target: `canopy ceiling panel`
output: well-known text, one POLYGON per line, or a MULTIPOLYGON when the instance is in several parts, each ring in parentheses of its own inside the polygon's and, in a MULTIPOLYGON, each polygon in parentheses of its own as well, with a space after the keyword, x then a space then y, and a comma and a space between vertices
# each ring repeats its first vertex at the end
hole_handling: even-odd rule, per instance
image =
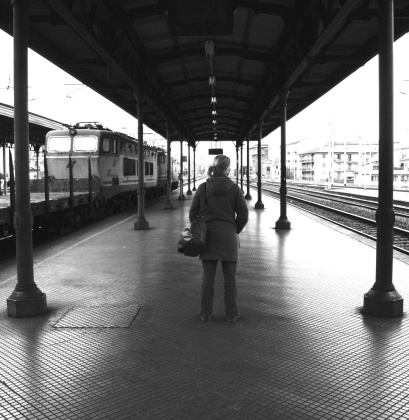
MULTIPOLYGON (((165 137, 168 122, 173 139, 183 139, 193 144, 201 140, 235 141, 239 144, 251 135, 256 136, 256 127, 262 120, 264 136, 278 128, 280 123, 279 95, 284 89, 289 91, 287 117, 292 118, 343 80, 378 53, 378 0, 97 0, 29 0, 29 46, 37 52, 132 115, 136 115, 137 106, 135 93, 141 93, 144 100, 144 123, 165 137)), ((395 39, 409 31, 409 1, 395 0, 395 39)), ((0 28, 12 35, 12 8, 10 0, 0 0, 0 28)))

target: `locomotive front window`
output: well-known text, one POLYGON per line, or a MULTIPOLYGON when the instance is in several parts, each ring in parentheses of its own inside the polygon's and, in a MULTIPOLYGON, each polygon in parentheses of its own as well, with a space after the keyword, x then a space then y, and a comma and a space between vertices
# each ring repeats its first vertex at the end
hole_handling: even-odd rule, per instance
POLYGON ((94 152, 97 150, 98 140, 96 136, 75 136, 74 139, 74 145, 73 150, 76 152, 94 152))
POLYGON ((59 152, 63 153, 65 152, 69 152, 71 148, 71 138, 68 136, 61 136, 57 137, 49 137, 47 143, 47 151, 50 152, 59 152))

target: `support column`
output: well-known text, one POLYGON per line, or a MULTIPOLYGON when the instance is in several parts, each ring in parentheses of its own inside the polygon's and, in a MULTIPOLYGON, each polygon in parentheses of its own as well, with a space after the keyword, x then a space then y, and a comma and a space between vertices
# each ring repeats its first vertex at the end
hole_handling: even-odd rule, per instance
POLYGON ((7 195, 7 187, 6 172, 7 174, 6 167, 6 142, 4 139, 3 146, 3 172, 4 177, 3 182, 4 180, 3 187, 3 194, 6 195, 7 195))
POLYGON ((244 193, 243 186, 243 143, 241 144, 240 153, 240 171, 241 185, 241 189, 242 193, 244 193))
POLYGON ((196 165, 195 161, 196 155, 196 142, 195 145, 193 148, 193 191, 196 191, 196 165))
POLYGON ((145 197, 144 174, 145 170, 144 163, 143 136, 143 102, 144 98, 142 92, 136 93, 137 105, 138 133, 138 213, 137 218, 134 224, 134 230, 145 230, 149 229, 149 223, 145 217, 145 197))
POLYGON ((286 163, 286 122, 287 114, 286 110, 287 104, 288 90, 284 90, 280 93, 281 111, 281 171, 280 178, 281 176, 280 195, 280 217, 276 223, 275 229, 280 229, 287 230, 291 229, 291 224, 287 217, 287 197, 286 174, 287 170, 286 163))
POLYGON ((190 188, 190 146, 188 142, 188 188, 187 195, 192 195, 192 192, 190 188))
POLYGON ((245 195, 245 199, 250 200, 252 199, 252 197, 250 193, 250 154, 249 150, 250 148, 250 144, 251 134, 250 134, 247 141, 247 194, 245 195))
POLYGON ((180 193, 178 199, 179 200, 184 200, 185 198, 184 194, 183 193, 183 140, 181 140, 180 143, 180 172, 179 176, 180 188, 180 193))
POLYGON ((238 186, 239 172, 239 147, 240 146, 236 145, 236 183, 238 186))
POLYGON ((171 152, 171 137, 170 130, 168 122, 166 125, 167 139, 167 196, 164 209, 173 209, 174 207, 171 201, 171 186, 172 182, 171 175, 172 171, 171 170, 172 165, 171 152))
POLYGON ((259 133, 258 140, 258 180, 257 184, 258 190, 258 200, 255 205, 255 209, 264 209, 264 205, 262 201, 262 189, 261 191, 262 186, 261 173, 262 168, 261 161, 261 148, 262 132, 262 128, 263 122, 261 121, 258 128, 259 130, 258 135, 259 133))
POLYGON ((34 280, 32 233, 32 217, 30 201, 29 156, 29 139, 28 98, 28 4, 28 0, 12 0, 13 12, 14 67, 14 125, 15 159, 16 201, 16 207, 14 215, 14 223, 16 238, 17 282, 14 290, 7 300, 7 308, 8 316, 17 318, 34 316, 42 314, 47 311, 46 295, 38 288, 34 280))
POLYGON ((394 29, 393 0, 378 0, 379 42, 379 188, 378 208, 376 213, 377 231, 376 278, 374 285, 364 297, 363 313, 381 317, 401 317, 403 313, 403 299, 392 284, 393 262, 393 230, 395 215, 393 208, 393 49, 394 29))

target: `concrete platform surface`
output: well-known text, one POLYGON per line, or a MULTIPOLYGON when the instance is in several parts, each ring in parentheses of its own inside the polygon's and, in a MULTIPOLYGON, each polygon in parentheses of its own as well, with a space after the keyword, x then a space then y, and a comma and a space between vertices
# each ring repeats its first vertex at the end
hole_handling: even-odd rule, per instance
MULTIPOLYGON (((224 419, 409 419, 409 327, 405 301, 403 318, 385 320, 360 314, 364 294, 373 286, 375 278, 375 249, 352 235, 293 208, 288 208, 291 231, 277 231, 273 229, 279 216, 279 202, 263 196, 264 210, 254 210, 256 192, 249 204, 251 219, 241 235, 240 259, 237 272, 240 318, 236 323, 226 323, 223 304, 221 270, 218 270, 214 316, 210 322, 201 322, 198 316, 201 270, 199 259, 181 256, 176 250, 179 233, 187 222, 191 197, 179 202, 175 191, 172 197, 175 209, 163 211, 164 199, 145 210, 150 230, 134 230, 135 210, 122 213, 75 231, 35 250, 35 280, 40 289, 47 294, 49 313, 38 317, 19 319, 7 318, 6 301, 16 282, 14 261, 3 262, 0 271, 0 419, 224 419)), ((405 300, 409 298, 409 266, 396 258, 394 265, 394 284, 405 300)))

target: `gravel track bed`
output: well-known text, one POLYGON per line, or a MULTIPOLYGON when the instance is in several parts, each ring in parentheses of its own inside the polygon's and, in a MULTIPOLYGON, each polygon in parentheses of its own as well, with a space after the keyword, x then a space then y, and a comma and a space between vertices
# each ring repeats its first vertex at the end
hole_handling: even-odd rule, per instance
MULTIPOLYGON (((336 209, 351 213, 356 215, 370 219, 375 220, 375 216, 376 210, 366 209, 361 208, 357 207, 352 204, 351 205, 340 203, 336 203, 331 200, 323 198, 312 197, 305 194, 295 193, 290 193, 289 195, 307 200, 336 209)), ((396 216, 395 226, 400 228, 409 230, 409 219, 401 216, 396 216)), ((321 209, 316 209, 315 212, 321 212, 321 209)), ((291 197, 287 200, 291 203, 291 197)), ((298 206, 301 206, 300 203, 297 203, 298 206)))

